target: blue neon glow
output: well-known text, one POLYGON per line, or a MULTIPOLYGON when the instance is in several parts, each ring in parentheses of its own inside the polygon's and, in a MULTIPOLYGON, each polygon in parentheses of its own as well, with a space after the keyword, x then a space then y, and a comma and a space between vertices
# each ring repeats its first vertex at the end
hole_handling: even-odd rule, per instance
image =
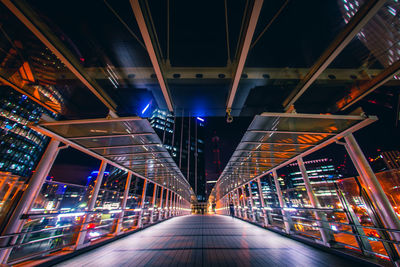
POLYGON ((204 122, 204 119, 200 117, 197 117, 197 121, 198 120, 202 122, 204 122))
POLYGON ((145 108, 142 110, 142 114, 144 114, 149 107, 150 106, 150 102, 149 104, 147 104, 145 108))

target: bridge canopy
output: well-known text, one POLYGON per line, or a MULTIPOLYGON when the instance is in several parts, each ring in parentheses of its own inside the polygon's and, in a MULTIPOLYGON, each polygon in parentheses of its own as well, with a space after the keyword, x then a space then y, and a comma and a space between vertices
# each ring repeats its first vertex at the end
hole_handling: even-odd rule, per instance
POLYGON ((64 141, 73 147, 86 153, 90 153, 98 158, 106 160, 122 169, 129 170, 139 177, 143 177, 172 190, 184 196, 188 201, 194 193, 189 184, 153 129, 148 120, 137 117, 123 117, 119 118, 71 120, 39 123, 35 128, 48 136, 55 137, 64 141))
POLYGON ((303 157, 328 145, 343 137, 347 134, 352 133, 360 129, 377 120, 374 116, 370 117, 363 115, 338 115, 316 114, 282 113, 265 113, 255 116, 225 168, 218 180, 213 190, 212 195, 218 199, 234 189, 250 181, 260 177, 276 169, 278 169, 294 161, 299 157, 303 157))

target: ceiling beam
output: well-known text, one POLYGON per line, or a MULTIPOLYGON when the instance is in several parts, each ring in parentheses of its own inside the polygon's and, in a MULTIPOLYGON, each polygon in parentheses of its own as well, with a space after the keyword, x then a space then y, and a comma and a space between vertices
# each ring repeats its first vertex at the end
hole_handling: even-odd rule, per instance
POLYGON ((145 15, 146 10, 142 8, 138 0, 130 0, 130 3, 137 22, 148 53, 155 73, 162 92, 167 105, 169 111, 173 113, 173 104, 169 90, 161 68, 161 64, 162 60, 160 55, 160 51, 157 51, 158 47, 155 43, 154 37, 156 33, 154 31, 148 22, 149 14, 145 15))
POLYGON ((283 107, 287 112, 293 105, 299 99, 318 77, 334 60, 353 39, 368 22, 378 11, 385 4, 386 0, 371 0, 365 2, 354 16, 350 20, 347 24, 312 67, 308 73, 293 90, 283 103, 283 107))
POLYGON ((249 4, 248 10, 249 12, 245 14, 245 17, 243 34, 241 35, 239 49, 237 52, 236 63, 236 67, 234 71, 234 75, 231 87, 228 95, 227 104, 226 102, 227 113, 230 114, 235 97, 239 84, 243 71, 252 40, 257 23, 263 4, 263 0, 252 0, 249 4))
POLYGON ((56 114, 60 113, 45 103, 42 99, 38 99, 38 98, 34 96, 29 92, 20 87, 1 75, 0 76, 0 82, 4 83, 4 84, 9 86, 13 88, 13 89, 21 94, 25 95, 30 99, 38 104, 56 114))
POLYGON ((336 109, 342 111, 348 108, 366 96, 392 79, 394 75, 398 74, 400 71, 400 59, 384 70, 377 76, 369 81, 364 83, 360 85, 354 86, 350 89, 350 93, 336 103, 336 109))
MULTIPOLYGON (((176 82, 184 80, 195 80, 198 82, 212 80, 219 80, 223 81, 228 79, 232 79, 233 75, 230 67, 170 67, 163 69, 164 78, 173 80, 176 82), (179 74, 180 78, 174 78, 174 74, 179 74)), ((300 80, 307 75, 311 68, 246 68, 247 80, 265 80, 266 83, 270 80, 300 80)), ((321 82, 352 82, 355 80, 368 80, 372 77, 377 76, 381 71, 381 69, 335 69, 329 68, 316 79, 321 82)), ((121 79, 125 79, 138 84, 143 83, 145 84, 157 82, 152 76, 154 73, 153 67, 123 67, 113 69, 121 79)), ((100 80, 105 80, 109 78, 104 73, 104 68, 100 67, 90 67, 84 69, 93 79, 100 80)), ((77 78, 69 72, 57 72, 57 80, 67 80, 77 78)))
POLYGON ((148 133, 142 132, 140 133, 121 134, 97 135, 87 136, 70 137, 69 139, 72 140, 98 139, 107 138, 111 138, 128 137, 132 137, 143 136, 154 135, 157 133, 151 132, 146 132, 148 133))
POLYGON ((105 106, 110 110, 112 115, 116 117, 116 104, 108 95, 85 71, 79 62, 68 48, 63 43, 40 18, 34 11, 34 8, 30 7, 28 3, 22 0, 21 1, 1 0, 1 1, 24 25, 58 58, 105 106))

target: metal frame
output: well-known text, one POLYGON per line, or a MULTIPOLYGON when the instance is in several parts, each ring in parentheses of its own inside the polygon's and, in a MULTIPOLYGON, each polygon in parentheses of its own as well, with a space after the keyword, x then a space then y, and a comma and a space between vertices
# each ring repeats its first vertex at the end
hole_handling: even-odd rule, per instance
MULTIPOLYGON (((82 146, 63 137, 39 125, 33 125, 33 123, 30 127, 35 130, 47 136, 52 137, 56 139, 65 144, 69 145, 73 148, 78 150, 95 158, 105 161, 111 165, 116 167, 126 172, 131 171, 134 175, 143 179, 147 179, 147 178, 138 173, 134 170, 129 170, 129 168, 125 166, 123 166, 117 163, 112 160, 107 158, 88 149, 83 147, 82 146)), ((56 122, 54 123, 45 123, 42 125, 47 125, 52 124, 54 125, 58 123, 56 122)), ((164 186, 154 181, 151 181, 155 184, 159 185, 160 186, 164 186)), ((102 122, 98 120, 105 120, 103 119, 96 119, 93 121, 100 122, 102 122)), ((183 179, 188 186, 190 187, 191 186, 187 183, 186 179, 183 179)), ((119 119, 109 119, 112 120, 121 120, 121 118, 117 118, 119 119)))
POLYGON ((283 103, 284 109, 287 110, 297 101, 318 77, 333 61, 353 39, 359 32, 387 1, 385 0, 371 0, 365 2, 354 16, 350 20, 343 30, 338 35, 313 66, 308 73, 301 81, 285 100, 283 103))
POLYGON ((51 51, 51 52, 58 57, 63 64, 98 98, 112 113, 111 114, 116 117, 116 105, 108 95, 85 71, 80 64, 74 57, 72 53, 68 49, 49 28, 45 23, 41 21, 39 16, 34 13, 34 9, 29 6, 27 2, 23 1, 0 0, 26 27, 51 51))
POLYGON ((290 131, 286 131, 268 130, 250 130, 246 132, 255 133, 266 133, 264 134, 270 133, 287 134, 304 135, 302 134, 319 135, 335 135, 335 133, 327 132, 303 132, 299 131, 299 132, 290 131))
POLYGON ((263 0, 252 0, 250 6, 250 12, 246 17, 245 13, 246 19, 244 33, 240 41, 239 51, 237 51, 238 58, 236 68, 234 71, 234 76, 231 87, 229 93, 226 106, 227 111, 231 110, 238 87, 248 54, 256 27, 257 23, 263 4, 263 0))
POLYGON ((244 141, 240 143, 242 144, 246 144, 263 145, 280 145, 297 146, 315 146, 314 144, 310 144, 292 143, 288 143, 270 142, 261 142, 249 141, 244 141))
POLYGON ((33 96, 28 92, 19 87, 1 75, 0 76, 0 81, 5 84, 11 87, 18 92, 22 94, 27 96, 30 99, 41 106, 56 114, 60 113, 41 101, 37 98, 33 96))
POLYGON ((116 148, 114 149, 122 148, 139 147, 145 147, 157 146, 162 147, 162 145, 157 143, 152 143, 148 144, 133 144, 129 145, 113 146, 95 147, 87 147, 87 149, 91 149, 95 150, 100 149, 111 149, 116 148))
POLYGON ((393 79, 393 76, 400 72, 400 60, 398 60, 390 66, 378 74, 376 77, 365 83, 360 86, 357 86, 350 89, 350 91, 356 90, 363 91, 361 95, 357 96, 356 98, 352 100, 344 106, 339 109, 341 111, 345 110, 366 96, 375 90, 383 85, 390 80, 393 79))
MULTIPOLYGON (((261 116, 291 117, 306 118, 331 119, 346 119, 361 120, 351 127, 337 134, 317 145, 293 157, 288 159, 282 163, 275 167, 265 172, 250 179, 244 183, 240 184, 236 187, 232 187, 231 191, 239 187, 248 182, 253 181, 266 175, 287 165, 295 161, 299 158, 302 158, 332 143, 334 143, 338 140, 346 136, 350 133, 354 132, 372 123, 378 119, 376 116, 363 117, 363 116, 351 115, 347 116, 345 115, 331 115, 309 114, 285 113, 262 113, 261 116)), ((225 172, 224 170, 213 189, 214 192, 218 186, 218 184, 225 172)), ((228 193, 224 193, 221 197, 222 198, 228 193)), ((262 151, 249 151, 252 152, 264 152, 262 151)), ((281 153, 288 153, 286 152, 278 152, 281 153)), ((239 150, 237 150, 233 153, 235 153, 239 150)))
POLYGON ((145 136, 149 135, 153 135, 156 133, 134 133, 130 134, 121 134, 107 135, 91 136, 87 136, 73 137, 68 139, 74 140, 78 140, 93 139, 111 138, 128 137, 145 136))
POLYGON ((165 100, 169 111, 172 112, 174 111, 173 104, 170 93, 161 68, 161 59, 155 45, 153 44, 153 40, 150 34, 152 34, 154 37, 155 33, 151 33, 144 16, 143 11, 139 2, 139 0, 129 0, 135 17, 137 22, 145 45, 155 72, 158 81, 165 100))

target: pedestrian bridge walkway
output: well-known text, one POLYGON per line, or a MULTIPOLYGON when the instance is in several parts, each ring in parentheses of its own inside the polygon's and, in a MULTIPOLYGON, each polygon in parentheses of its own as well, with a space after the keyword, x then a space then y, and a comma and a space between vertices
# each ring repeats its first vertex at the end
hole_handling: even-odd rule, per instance
POLYGON ((356 264, 360 267, 360 263, 317 249, 235 218, 226 216, 214 215, 203 216, 199 215, 192 215, 173 218, 103 246, 90 251, 58 264, 57 266, 149 266, 275 266, 351 266, 356 264))

